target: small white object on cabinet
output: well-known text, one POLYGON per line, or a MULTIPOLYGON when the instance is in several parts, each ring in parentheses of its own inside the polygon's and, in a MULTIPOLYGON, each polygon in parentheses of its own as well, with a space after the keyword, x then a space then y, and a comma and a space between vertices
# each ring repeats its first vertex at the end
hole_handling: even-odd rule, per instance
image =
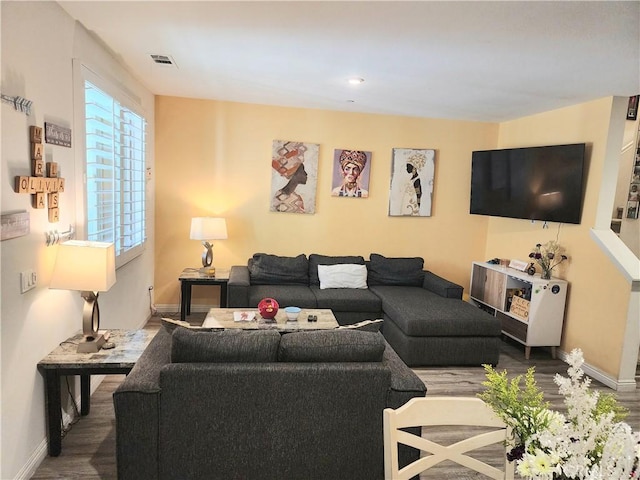
POLYGON ((529 359, 531 347, 546 346, 551 347, 552 357, 556 358, 556 347, 560 345, 563 325, 567 289, 568 283, 564 280, 553 278, 549 280, 542 280, 539 274, 532 276, 508 267, 480 262, 473 262, 471 276, 470 301, 501 320, 503 334, 525 345, 525 358, 529 359))

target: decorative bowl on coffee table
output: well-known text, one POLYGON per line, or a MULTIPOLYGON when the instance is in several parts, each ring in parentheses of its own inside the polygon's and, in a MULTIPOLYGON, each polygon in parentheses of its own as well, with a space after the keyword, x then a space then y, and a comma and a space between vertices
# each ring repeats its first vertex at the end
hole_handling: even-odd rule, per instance
POLYGON ((291 321, 291 322, 299 320, 298 319, 298 317, 301 311, 301 308, 294 306, 289 306, 285 308, 285 312, 287 317, 287 321, 291 321))

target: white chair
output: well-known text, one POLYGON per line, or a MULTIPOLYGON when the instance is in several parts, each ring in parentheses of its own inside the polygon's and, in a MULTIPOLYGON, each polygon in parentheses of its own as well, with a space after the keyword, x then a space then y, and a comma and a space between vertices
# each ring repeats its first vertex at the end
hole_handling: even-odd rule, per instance
POLYGON ((503 446, 505 467, 501 470, 469 456, 465 453, 485 446, 499 443, 504 444, 509 433, 508 428, 495 414, 489 406, 479 398, 461 397, 423 397, 412 399, 398 409, 385 409, 383 417, 384 421, 384 446, 385 480, 407 480, 445 460, 449 460, 497 480, 512 480, 514 476, 514 464, 506 459, 507 446, 503 446), (448 446, 442 445, 402 430, 404 427, 421 427, 436 426, 463 426, 494 427, 498 429, 475 435, 448 446), (413 447, 429 454, 400 469, 398 462, 398 444, 403 444, 413 447))

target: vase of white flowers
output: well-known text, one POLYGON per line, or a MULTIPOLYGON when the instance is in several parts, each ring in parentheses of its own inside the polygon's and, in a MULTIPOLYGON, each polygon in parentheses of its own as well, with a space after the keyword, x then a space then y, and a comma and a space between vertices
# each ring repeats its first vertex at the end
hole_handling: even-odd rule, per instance
POLYGON ((620 480, 637 479, 640 474, 640 435, 623 422, 626 410, 619 405, 613 395, 590 390, 590 381, 581 368, 583 361, 582 350, 574 349, 568 357, 568 377, 556 375, 554 380, 563 396, 567 410, 564 414, 550 409, 535 381, 533 367, 524 375, 524 387, 519 386, 523 376, 519 375, 509 382, 506 371, 498 372, 490 366, 485 366, 487 380, 482 384, 488 388, 479 395, 512 430, 513 437, 510 442, 511 450, 507 456, 509 460, 516 462, 516 470, 522 477, 532 480, 620 480))

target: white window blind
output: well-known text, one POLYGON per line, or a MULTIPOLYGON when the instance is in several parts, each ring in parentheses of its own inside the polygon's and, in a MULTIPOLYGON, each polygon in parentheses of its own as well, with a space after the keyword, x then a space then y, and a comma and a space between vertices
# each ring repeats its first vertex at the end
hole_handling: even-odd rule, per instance
POLYGON ((146 123, 145 119, 122 104, 90 81, 85 80, 86 166, 86 188, 85 195, 87 240, 113 242, 115 246, 116 258, 124 258, 135 249, 142 246, 145 240, 145 145, 146 123))

